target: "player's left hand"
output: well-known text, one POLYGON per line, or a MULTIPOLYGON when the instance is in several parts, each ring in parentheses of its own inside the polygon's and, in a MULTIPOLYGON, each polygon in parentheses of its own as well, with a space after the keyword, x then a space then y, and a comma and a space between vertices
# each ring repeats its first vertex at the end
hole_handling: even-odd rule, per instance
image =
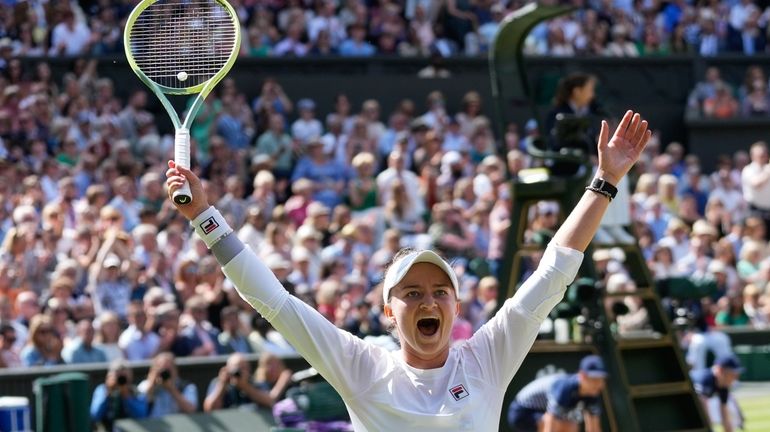
POLYGON ((651 135, 647 121, 642 119, 640 114, 629 110, 625 114, 610 140, 609 135, 609 126, 606 121, 602 121, 598 145, 598 154, 599 162, 597 177, 603 178, 616 186, 620 180, 630 169, 639 158, 651 135))

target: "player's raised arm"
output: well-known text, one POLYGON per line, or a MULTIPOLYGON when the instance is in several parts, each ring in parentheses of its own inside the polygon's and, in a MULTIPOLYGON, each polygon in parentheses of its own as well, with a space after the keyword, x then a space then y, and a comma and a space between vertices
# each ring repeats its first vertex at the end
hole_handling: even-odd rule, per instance
POLYGON ((372 374, 382 373, 373 362, 374 357, 369 354, 374 348, 351 334, 337 328, 320 313, 286 291, 269 268, 260 261, 254 252, 240 241, 219 212, 208 203, 200 179, 191 171, 170 161, 167 174, 168 195, 181 214, 191 222, 198 236, 202 238, 222 267, 224 273, 232 281, 240 296, 271 323, 314 368, 344 396, 350 396, 371 382, 372 374), (179 204, 173 200, 173 193, 184 185, 186 180, 189 184, 192 200, 185 204, 179 204))
POLYGON ((641 115, 628 110, 625 114, 612 137, 609 137, 609 124, 603 120, 598 143, 598 152, 599 164, 596 176, 577 205, 567 218, 555 235, 553 240, 555 244, 583 252, 594 237, 601 220, 611 200, 617 191, 616 187, 621 178, 626 174, 638 159, 651 135, 647 121, 642 119, 641 115))

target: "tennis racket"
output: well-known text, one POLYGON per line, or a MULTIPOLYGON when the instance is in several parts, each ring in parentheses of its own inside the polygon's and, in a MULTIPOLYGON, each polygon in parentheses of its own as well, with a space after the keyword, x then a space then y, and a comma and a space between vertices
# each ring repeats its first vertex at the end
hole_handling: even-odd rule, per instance
MULTIPOLYGON (((128 18, 124 34, 124 48, 129 65, 144 84, 148 86, 159 99, 170 117, 175 128, 175 163, 186 168, 190 169, 190 126, 205 98, 230 70, 234 63, 240 48, 240 25, 233 7, 224 0, 143 0, 133 10, 128 18), (182 122, 166 95, 192 95, 198 94, 182 122)), ((174 192, 173 199, 176 204, 187 204, 193 201, 189 186, 186 181, 183 187, 174 192)))

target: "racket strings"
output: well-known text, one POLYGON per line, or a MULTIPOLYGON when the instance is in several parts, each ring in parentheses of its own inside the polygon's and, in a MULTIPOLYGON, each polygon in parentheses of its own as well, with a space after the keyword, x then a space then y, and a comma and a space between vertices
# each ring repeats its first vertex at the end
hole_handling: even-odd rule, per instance
POLYGON ((182 89, 200 85, 212 78, 225 66, 233 51, 237 42, 238 21, 231 15, 226 7, 215 0, 159 0, 142 11, 130 31, 130 49, 137 66, 149 79, 162 86, 182 89), (186 79, 181 75, 186 74, 186 79))

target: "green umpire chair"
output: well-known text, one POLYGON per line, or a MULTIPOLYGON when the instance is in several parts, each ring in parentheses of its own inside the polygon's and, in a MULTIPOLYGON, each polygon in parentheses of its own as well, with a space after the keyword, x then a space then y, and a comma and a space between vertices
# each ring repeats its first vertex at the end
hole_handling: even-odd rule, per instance
POLYGON ((88 376, 83 373, 71 372, 38 379, 34 381, 34 390, 36 401, 36 432, 63 432, 92 430, 89 413, 90 396, 88 376))

